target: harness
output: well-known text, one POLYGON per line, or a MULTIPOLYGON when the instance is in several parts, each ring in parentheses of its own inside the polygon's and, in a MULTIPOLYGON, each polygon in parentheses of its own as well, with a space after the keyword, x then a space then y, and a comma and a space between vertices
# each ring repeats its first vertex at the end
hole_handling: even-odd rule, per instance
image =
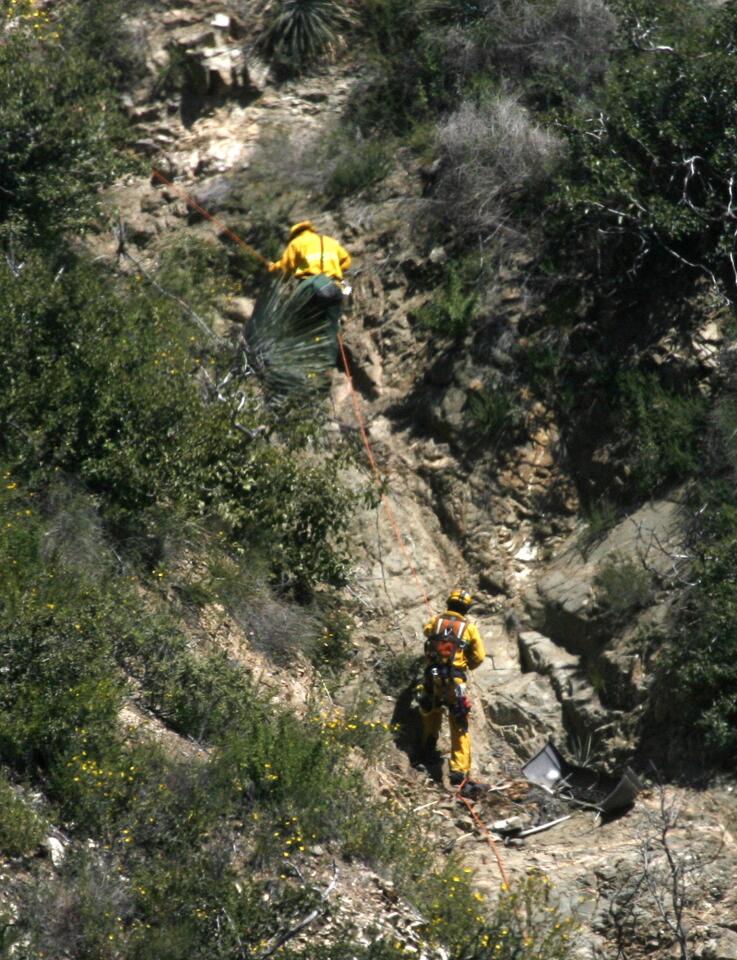
POLYGON ((444 680, 457 679, 466 680, 466 671, 453 665, 457 651, 465 649, 466 642, 463 638, 468 624, 464 618, 451 615, 438 617, 432 633, 428 638, 426 646, 426 653, 429 659, 428 672, 432 677, 437 677, 444 680))
POLYGON ((454 665, 456 654, 465 649, 467 642, 464 638, 467 626, 465 618, 450 613, 438 617, 432 632, 427 639, 425 649, 426 656, 428 660, 420 703, 421 710, 429 711, 441 705, 447 706, 458 727, 464 731, 468 729, 468 715, 471 708, 471 703, 467 696, 466 680, 467 676, 465 670, 454 665))
POLYGON ((317 277, 311 276, 302 278, 311 282, 314 299, 324 310, 342 304, 343 298, 343 290, 335 278, 331 277, 324 272, 324 238, 320 234, 320 273, 317 277))

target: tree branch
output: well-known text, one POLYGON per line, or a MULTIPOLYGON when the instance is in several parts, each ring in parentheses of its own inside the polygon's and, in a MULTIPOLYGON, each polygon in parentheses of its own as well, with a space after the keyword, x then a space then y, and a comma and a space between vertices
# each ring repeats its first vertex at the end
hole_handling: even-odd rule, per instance
POLYGON ((269 948, 258 955, 257 960, 262 960, 273 955, 278 949, 304 929, 322 914, 326 911, 328 898, 337 885, 338 871, 335 862, 333 862, 333 876, 329 885, 321 895, 321 903, 296 925, 280 934, 276 938, 273 944, 269 948))

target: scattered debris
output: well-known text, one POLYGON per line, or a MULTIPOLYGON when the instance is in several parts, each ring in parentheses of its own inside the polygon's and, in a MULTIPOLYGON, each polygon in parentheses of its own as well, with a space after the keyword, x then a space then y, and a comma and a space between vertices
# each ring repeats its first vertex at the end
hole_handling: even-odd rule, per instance
POLYGON ((52 834, 47 837, 43 840, 41 845, 47 852, 55 868, 60 868, 65 860, 66 854, 66 845, 59 837, 52 834))
POLYGON ((521 830, 525 824, 523 818, 520 816, 514 816, 502 820, 496 821, 488 825, 491 830, 498 833, 508 833, 521 830))
POLYGON ((544 831, 553 827, 572 818, 571 814, 564 816, 540 825, 522 831, 517 835, 522 838, 544 831))
POLYGON ((566 762, 552 742, 548 742, 522 769, 524 776, 550 794, 567 802, 597 810, 600 814, 607 815, 630 807, 644 786, 630 768, 626 767, 618 781, 589 769, 574 766, 566 762))
POLYGON ((338 883, 338 869, 333 861, 333 877, 326 889, 320 893, 320 903, 310 913, 291 928, 278 934, 271 945, 264 951, 258 955, 258 960, 262 960, 273 955, 287 942, 293 938, 328 909, 328 899, 338 883))

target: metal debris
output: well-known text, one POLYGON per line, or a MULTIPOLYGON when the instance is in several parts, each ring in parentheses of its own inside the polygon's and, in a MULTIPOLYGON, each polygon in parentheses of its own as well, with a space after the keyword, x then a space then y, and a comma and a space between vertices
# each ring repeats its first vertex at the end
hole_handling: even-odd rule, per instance
POLYGON ((544 831, 553 827, 572 818, 572 815, 567 815, 537 826, 521 831, 518 835, 518 837, 522 838, 544 831))
POLYGON ((522 771, 528 781, 541 787, 545 792, 558 799, 594 810, 601 814, 606 815, 625 809, 633 804, 637 795, 643 788, 643 784, 630 768, 626 767, 618 780, 592 770, 571 765, 561 755, 552 742, 548 742, 537 754, 523 766, 522 771))

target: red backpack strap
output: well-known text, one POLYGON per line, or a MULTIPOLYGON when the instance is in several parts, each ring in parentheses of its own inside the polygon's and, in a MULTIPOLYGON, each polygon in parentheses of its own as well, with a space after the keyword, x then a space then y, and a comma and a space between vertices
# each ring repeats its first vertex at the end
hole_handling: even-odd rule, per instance
POLYGON ((467 624, 464 618, 453 616, 438 616, 431 634, 428 640, 427 648, 432 658, 445 664, 451 664, 457 652, 463 645, 463 637, 467 624))
POLYGON ((442 616, 437 619, 434 631, 434 634, 438 636, 442 635, 449 638, 452 632, 457 644, 460 645, 467 625, 467 621, 459 617, 448 617, 442 616))

